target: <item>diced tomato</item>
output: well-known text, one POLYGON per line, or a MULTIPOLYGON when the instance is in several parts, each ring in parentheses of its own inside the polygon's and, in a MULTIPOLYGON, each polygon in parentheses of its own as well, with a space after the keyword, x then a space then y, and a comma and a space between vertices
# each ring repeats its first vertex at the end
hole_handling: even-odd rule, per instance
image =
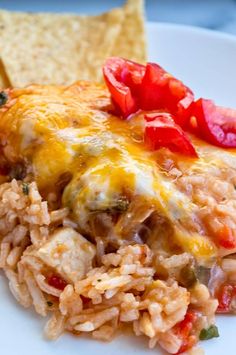
POLYGON ((225 225, 218 231, 217 235, 218 241, 220 246, 226 249, 232 249, 236 248, 236 239, 233 234, 232 229, 225 225))
MULTIPOLYGON (((216 106, 212 100, 200 99, 194 102, 194 95, 192 91, 179 80, 176 79, 157 64, 148 62, 146 66, 121 58, 115 57, 111 57, 106 62, 103 68, 104 78, 111 95, 117 114, 124 119, 139 110, 150 111, 163 111, 171 114, 175 122, 183 129, 189 129, 198 136, 210 143, 214 145, 226 148, 236 148, 236 110, 216 106)), ((179 152, 184 151, 184 155, 197 156, 194 149, 186 136, 183 137, 183 132, 176 129, 165 128, 165 132, 170 134, 171 141, 177 140, 178 136, 181 148, 177 151, 175 142, 171 148, 168 140, 169 148, 174 151, 179 152)), ((147 136, 156 135, 157 128, 151 127, 147 136)), ((166 144, 163 138, 162 145, 166 144)), ((157 142, 154 146, 158 146, 157 142)))
POLYGON ((157 64, 149 63, 145 66, 122 58, 114 57, 110 57, 106 62, 103 68, 104 79, 111 94, 112 99, 118 112, 122 118, 126 118, 131 114, 140 109, 145 110, 165 110, 174 115, 177 121, 181 126, 185 125, 186 119, 189 115, 188 110, 194 99, 192 91, 181 82, 172 76, 157 64))
POLYGON ((226 148, 236 148, 236 110, 216 106, 212 100, 201 99, 192 104, 192 110, 191 115, 196 118, 197 130, 195 126, 195 131, 202 138, 212 144, 215 145, 226 148))
POLYGON ((186 125, 186 120, 188 117, 188 110, 190 106, 194 99, 194 96, 191 90, 187 87, 180 81, 175 78, 158 65, 153 63, 147 63, 146 69, 144 77, 141 85, 140 104, 140 108, 144 110, 157 110, 161 109, 169 112, 174 115, 176 122, 182 127, 186 125))
POLYGON ((55 287, 55 288, 60 290, 64 290, 64 289, 67 285, 68 284, 64 279, 57 275, 52 275, 47 278, 47 282, 50 286, 55 287))
POLYGON ((186 340, 184 340, 179 350, 176 354, 181 354, 191 349, 197 342, 197 338, 194 334, 193 336, 189 336, 186 340))
POLYGON ((116 57, 110 57, 106 62, 103 68, 103 73, 105 81, 109 90, 111 94, 112 99, 115 106, 118 114, 120 114, 122 118, 127 118, 131 114, 135 112, 139 109, 138 101, 137 97, 139 89, 145 70, 145 66, 133 62, 122 58, 116 57))
POLYGON ((196 157, 198 156, 196 151, 186 134, 183 131, 180 126, 177 125, 171 115, 166 113, 153 113, 151 114, 146 114, 145 117, 146 121, 144 139, 147 144, 152 150, 156 150, 163 147, 167 148, 173 152, 175 152, 186 155, 190 157, 196 157))
POLYGON ((235 297, 236 295, 236 286, 228 284, 223 284, 220 288, 217 296, 219 303, 217 311, 217 313, 229 313, 230 311, 230 307, 233 297, 235 297))
POLYGON ((197 317, 196 313, 189 311, 188 311, 185 316, 184 320, 180 322, 175 326, 174 331, 178 337, 180 337, 182 341, 182 344, 179 350, 176 354, 180 354, 190 349, 195 345, 197 341, 197 337, 195 335, 191 335, 191 332, 194 324, 197 319, 197 317))

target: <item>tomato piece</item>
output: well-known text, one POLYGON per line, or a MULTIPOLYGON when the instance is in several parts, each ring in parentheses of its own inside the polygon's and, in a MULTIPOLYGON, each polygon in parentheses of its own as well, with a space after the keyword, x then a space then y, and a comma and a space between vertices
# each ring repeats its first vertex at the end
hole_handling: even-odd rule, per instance
POLYGON ((197 337, 193 335, 194 336, 190 336, 185 340, 184 340, 179 350, 176 354, 176 355, 181 354, 191 349, 197 342, 197 337))
POLYGON ((139 109, 138 101, 137 97, 139 89, 145 70, 145 66, 122 58, 114 57, 110 57, 106 62, 103 68, 103 73, 105 81, 109 90, 111 94, 112 100, 116 109, 116 113, 120 115, 123 118, 127 118, 131 114, 135 112, 139 109))
POLYGON ((220 288, 217 296, 219 303, 217 310, 217 313, 229 313, 230 311, 230 307, 233 297, 236 296, 236 286, 235 286, 228 284, 223 284, 220 288))
POLYGON ((196 118, 197 128, 195 131, 199 136, 208 142, 212 144, 220 147, 229 148, 236 148, 236 110, 216 106, 212 100, 207 100, 201 98, 195 102, 192 106, 192 110, 191 115, 196 118))
POLYGON ((188 111, 192 102, 194 101, 194 96, 192 91, 180 81, 175 78, 158 65, 153 63, 147 63, 146 69, 141 86, 140 103, 140 108, 144 110, 157 110, 161 109, 169 112, 174 115, 176 122, 182 127, 186 126, 186 122, 189 116, 188 111))
POLYGON ((112 99, 116 109, 116 113, 122 116, 122 118, 126 118, 131 114, 139 110, 165 110, 174 115, 177 122, 182 127, 186 125, 186 121, 189 116, 189 108, 194 99, 192 91, 180 81, 173 77, 157 64, 149 63, 145 66, 119 57, 111 57, 106 62, 103 68, 104 79, 111 94, 112 99))
POLYGON ((218 231, 217 236, 220 247, 221 246, 226 249, 232 249, 236 248, 236 239, 233 234, 232 229, 225 225, 218 231))
POLYGON ((197 153, 195 149, 187 136, 183 131, 180 126, 177 125, 171 115, 166 113, 153 113, 151 114, 147 114, 144 116, 146 121, 144 139, 147 144, 152 150, 156 150, 163 147, 167 148, 173 152, 174 152, 186 155, 190 157, 198 157, 197 153))
POLYGON ((174 327, 174 331, 177 336, 181 338, 182 342, 182 344, 179 350, 175 355, 180 354, 190 349, 195 345, 197 341, 197 337, 195 335, 191 335, 191 332, 194 324, 197 319, 197 317, 196 313, 189 311, 188 311, 185 316, 184 320, 180 322, 174 327))
POLYGON ((47 278, 47 283, 51 286, 55 288, 63 291, 64 289, 67 285, 68 284, 64 279, 57 275, 52 275, 47 278))

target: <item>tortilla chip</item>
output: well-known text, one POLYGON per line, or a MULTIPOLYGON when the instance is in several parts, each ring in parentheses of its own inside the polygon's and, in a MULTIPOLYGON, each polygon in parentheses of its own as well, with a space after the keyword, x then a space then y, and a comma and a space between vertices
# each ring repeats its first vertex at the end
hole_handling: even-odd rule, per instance
POLYGON ((8 75, 13 86, 23 86, 30 83, 55 84, 69 84, 79 79, 86 79, 99 80, 101 67, 105 56, 109 55, 110 50, 113 45, 113 38, 117 36, 120 30, 121 23, 124 15, 121 10, 116 9, 108 13, 100 16, 92 17, 82 17, 69 15, 14 13, 3 11, 0 12, 0 25, 1 27, 0 48, 1 57, 6 69, 8 75))
POLYGON ((146 42, 145 30, 144 25, 144 0, 128 0, 124 8, 125 14, 123 23, 122 28, 114 46, 112 53, 113 56, 118 56, 142 63, 145 63, 147 59, 146 42))
POLYGON ((143 37, 137 39, 135 31, 141 32, 141 15, 136 4, 140 3, 140 0, 131 0, 122 8, 118 8, 98 16, 84 16, 41 13, 27 13, 0 11, 0 26, 1 30, 0 43, 0 53, 6 72, 12 86, 21 87, 32 83, 45 84, 70 84, 77 80, 87 80, 98 81, 102 80, 102 73, 101 68, 106 58, 115 54, 114 46, 119 47, 122 56, 138 60, 142 57, 140 53, 144 47, 143 37), (128 39, 129 45, 124 46, 124 42, 128 39), (134 49, 133 53, 130 47, 131 43, 134 49), (134 42, 140 42, 139 46, 134 42))

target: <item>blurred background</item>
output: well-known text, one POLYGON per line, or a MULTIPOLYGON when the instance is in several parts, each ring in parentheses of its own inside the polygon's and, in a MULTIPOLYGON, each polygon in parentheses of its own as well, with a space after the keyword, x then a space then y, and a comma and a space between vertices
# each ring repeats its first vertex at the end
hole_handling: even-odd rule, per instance
MULTIPOLYGON (((236 35, 236 0, 146 0, 146 12, 148 21, 169 22, 203 27, 230 33, 236 35)), ((124 0, 0 0, 0 7, 11 10, 14 9, 20 10, 35 11, 41 10, 48 11, 55 11, 55 7, 58 12, 74 12, 86 14, 97 14, 101 12, 106 11, 113 7, 124 4, 124 0)))

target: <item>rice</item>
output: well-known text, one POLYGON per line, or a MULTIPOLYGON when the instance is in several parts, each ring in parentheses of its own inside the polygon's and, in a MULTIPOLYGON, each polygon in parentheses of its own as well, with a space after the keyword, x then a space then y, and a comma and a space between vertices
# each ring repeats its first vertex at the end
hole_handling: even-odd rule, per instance
MULTIPOLYGON (((208 173, 196 171, 194 174, 191 172, 186 171, 184 175, 178 178, 177 182, 177 186, 188 195, 191 196, 192 201, 199 206, 197 214, 204 223, 209 236, 214 239, 218 235, 220 230, 225 226, 229 226, 232 230, 235 237, 236 236, 235 232, 236 228, 236 204, 235 175, 235 170, 230 167, 225 168, 209 165, 208 168, 209 169, 208 173)), ((232 253, 232 249, 231 251, 228 253, 232 253)))
MULTIPOLYGON (((0 186, 0 265, 9 281, 9 286, 13 295, 22 306, 27 308, 33 306, 36 312, 42 316, 52 314, 45 327, 45 335, 50 339, 55 339, 66 330, 76 334, 89 332, 94 339, 105 341, 111 340, 119 329, 125 326, 131 327, 136 336, 145 335, 149 340, 149 346, 154 347, 157 343, 170 353, 177 353, 181 348, 183 341, 177 330, 189 311, 195 312, 197 318, 196 323, 189 336, 197 339, 200 331, 214 323, 214 316, 218 303, 210 294, 206 286, 198 282, 192 288, 188 289, 180 285, 177 280, 181 270, 193 262, 193 257, 189 254, 165 255, 155 249, 151 250, 147 244, 122 244, 113 252, 106 252, 106 245, 101 237, 96 238, 97 248, 78 233, 76 223, 70 219, 68 208, 49 211, 47 202, 43 201, 34 182, 28 184, 28 194, 24 193, 22 181, 13 180, 0 186), (161 280, 157 278, 157 270, 164 270, 166 277, 161 280), (50 260, 51 257, 58 261, 50 260)), ((223 269, 230 274, 235 268, 235 260, 228 259, 223 262, 223 269)), ((153 209, 149 209, 144 214, 142 210, 142 218, 149 216, 153 209)), ((192 354, 196 355, 202 353, 193 347, 192 354)))

